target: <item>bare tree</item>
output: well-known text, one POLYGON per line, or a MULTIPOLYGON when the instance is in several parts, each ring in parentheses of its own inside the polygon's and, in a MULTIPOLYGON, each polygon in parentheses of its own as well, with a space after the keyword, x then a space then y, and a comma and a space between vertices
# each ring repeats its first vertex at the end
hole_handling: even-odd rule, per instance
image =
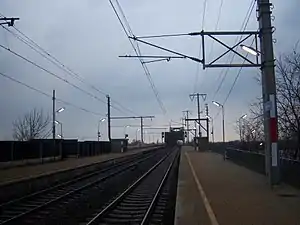
POLYGON ((297 146, 294 153, 294 158, 298 157, 300 145, 300 54, 295 48, 292 52, 293 53, 282 55, 277 62, 277 75, 276 79, 277 87, 278 114, 279 133, 281 133, 281 137, 288 140, 292 140, 296 142, 297 146))
POLYGON ((243 120, 239 120, 235 123, 237 124, 235 129, 238 134, 241 135, 241 140, 245 142, 258 141, 262 141, 264 140, 264 136, 263 115, 263 108, 262 101, 259 97, 254 103, 250 104, 250 111, 247 118, 241 119, 243 120))
POLYGON ((13 137, 15 140, 22 141, 28 141, 30 140, 42 138, 50 122, 50 118, 49 116, 44 114, 42 110, 37 110, 36 108, 31 111, 27 113, 22 117, 13 122, 13 137))
MULTIPOLYGON (((277 61, 276 72, 277 103, 278 119, 278 134, 281 141, 285 141, 285 146, 289 146, 293 146, 294 149, 292 150, 293 158, 299 157, 300 150, 300 53, 296 46, 290 53, 286 54, 282 54, 277 61)), ((256 115, 258 117, 263 114, 262 100, 260 99, 250 107, 250 111, 252 115, 256 115)), ((257 78, 258 83, 261 83, 260 77, 257 78)), ((263 124, 263 119, 261 116, 261 124, 263 124)), ((290 147, 283 147, 288 148, 290 147)))

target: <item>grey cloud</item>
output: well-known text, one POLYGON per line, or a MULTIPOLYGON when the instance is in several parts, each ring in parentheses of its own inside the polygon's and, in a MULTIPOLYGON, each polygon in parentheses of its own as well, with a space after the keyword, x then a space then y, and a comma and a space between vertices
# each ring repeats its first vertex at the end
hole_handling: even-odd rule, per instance
MULTIPOLYGON (((195 111, 195 102, 191 102, 187 94, 193 91, 195 79, 196 63, 185 60, 173 60, 168 63, 149 64, 149 69, 169 114, 166 117, 162 115, 146 77, 137 60, 125 59, 118 59, 118 55, 133 54, 131 47, 122 30, 108 2, 92 0, 82 1, 20 1, 4 0, 0 2, 2 14, 9 16, 18 16, 22 19, 17 22, 16 26, 55 56, 82 76, 90 83, 102 89, 123 105, 134 110, 139 114, 155 114, 157 118, 152 124, 168 124, 168 117, 178 121, 182 114, 182 110, 189 108, 195 111)), ((135 34, 140 35, 177 33, 201 30, 203 2, 194 0, 182 1, 120 1, 135 34)), ((50 94, 54 87, 57 91, 58 96, 87 109, 105 114, 106 106, 33 67, 1 50, 0 59, 1 66, 0 72, 5 72, 50 94)), ((51 99, 39 95, 16 84, 1 78, 0 86, 2 94, 0 100, 2 106, 0 123, 1 127, 1 138, 8 137, 11 133, 11 122, 18 116, 35 106, 39 106, 51 111, 51 99)), ((274 0, 276 20, 273 22, 277 29, 275 33, 277 40, 275 47, 275 52, 282 52, 293 45, 299 38, 299 32, 296 28, 299 23, 296 9, 300 7, 297 0, 286 2, 274 0)), ((247 106, 250 101, 260 94, 260 88, 253 79, 256 69, 244 69, 228 101, 226 119, 231 122, 241 113, 247 110, 247 106)), ((95 137, 98 117, 80 111, 70 107, 59 117, 64 123, 65 137, 95 137)), ((243 1, 229 0, 224 2, 221 19, 219 25, 219 30, 239 30, 251 0, 243 1)), ((76 80, 68 76, 21 44, 2 29, 0 35, 0 43, 6 45, 15 50, 41 64, 45 67, 105 100, 105 96, 93 91, 76 80)), ((152 40, 154 42, 193 56, 198 56, 200 38, 171 38, 162 40, 152 40)), ((221 69, 210 69, 204 72, 200 65, 199 82, 196 91, 209 93, 208 99, 210 102, 217 85, 221 69)), ((208 1, 204 29, 209 30, 214 30, 220 1, 208 1)), ((231 69, 216 99, 223 102, 237 72, 237 69, 231 69)), ((162 54, 162 52, 140 44, 141 49, 144 54, 162 54)), ((257 23, 254 14, 249 23, 249 29, 257 29, 257 23)), ((214 44, 212 56, 217 56, 221 49, 218 45, 214 44)), ((114 136, 123 136, 123 130, 116 127, 114 136)), ((123 125, 127 123, 136 123, 136 121, 115 121, 116 125, 123 125)), ((226 130, 229 136, 234 137, 234 132, 229 125, 226 130)), ((217 111, 216 107, 210 106, 210 110, 213 116, 217 111)), ((129 133, 134 136, 136 132, 132 128, 129 133)), ((117 111, 113 110, 113 115, 122 115, 117 111)), ((216 122, 216 128, 220 129, 220 123, 216 122)), ((208 52, 212 44, 208 41, 208 52)), ((232 44, 235 38, 228 40, 232 44)), ((102 129, 104 133, 106 124, 102 129)), ((217 139, 221 137, 218 132, 217 139)))

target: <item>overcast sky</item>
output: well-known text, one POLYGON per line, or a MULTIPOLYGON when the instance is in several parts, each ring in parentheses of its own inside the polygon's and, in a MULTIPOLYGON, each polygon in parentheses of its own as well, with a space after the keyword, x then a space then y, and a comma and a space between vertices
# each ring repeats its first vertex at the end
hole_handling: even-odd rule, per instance
MULTIPOLYGON (((155 115, 155 120, 145 120, 145 124, 157 127, 169 124, 170 120, 179 121, 182 116, 182 110, 192 110, 192 116, 196 116, 196 102, 191 102, 188 95, 194 91, 208 94, 206 101, 209 105, 210 116, 215 116, 219 109, 211 104, 212 100, 223 102, 239 69, 230 69, 221 89, 216 93, 223 69, 208 69, 204 71, 201 66, 196 79, 197 63, 186 59, 176 59, 166 62, 147 64, 161 99, 168 113, 164 115, 158 104, 142 68, 138 60, 119 58, 119 55, 134 54, 133 50, 121 27, 110 5, 108 0, 55 0, 51 1, 31 0, 24 1, 10 0, 1 0, 0 5, 0 13, 8 17, 20 17, 15 26, 67 66, 84 78, 85 83, 92 84, 100 90, 111 95, 112 99, 139 115, 155 115)), ((0 72, 4 73, 43 91, 50 95, 55 88, 57 97, 89 111, 101 114, 95 115, 58 102, 57 107, 65 106, 66 110, 56 118, 63 123, 64 138, 96 139, 98 121, 107 113, 106 105, 20 59, 3 49, 0 49, 0 72)), ((221 0, 207 0, 204 23, 202 21, 204 4, 202 0, 175 1, 171 0, 160 1, 120 0, 120 4, 125 13, 135 36, 159 34, 185 33, 200 30, 215 31, 221 0)), ((52 105, 51 99, 0 76, 0 103, 1 107, 0 126, 0 139, 12 139, 12 122, 35 107, 50 113, 52 105)), ((259 70, 244 68, 225 106, 226 122, 226 140, 238 139, 233 127, 237 118, 248 112, 249 104, 261 95, 261 88, 254 79, 259 70)), ((281 1, 273 0, 276 31, 273 36, 277 41, 274 47, 276 54, 287 51, 294 46, 300 35, 299 25, 300 19, 297 15, 300 4, 298 0, 281 1)), ((43 58, 2 28, 0 28, 0 44, 15 51, 81 88, 106 101, 105 96, 70 76, 43 58)), ((217 30, 240 30, 242 24, 252 0, 225 0, 222 7, 217 30)), ((200 42, 200 37, 176 37, 150 41, 198 58, 200 42)), ((123 137, 124 125, 139 125, 139 120, 112 121, 113 129, 113 137, 123 137)), ((218 56, 224 49, 218 44, 207 40, 206 47, 211 59, 218 56)), ((221 140, 221 115, 215 117, 215 140, 221 140)), ((258 25, 254 9, 246 30, 256 30, 258 25)), ((167 54, 141 44, 142 54, 167 54)), ((119 111, 113 108, 112 116, 129 116, 134 114, 123 109, 119 111)), ((125 129, 131 138, 135 138, 137 127, 129 127, 125 129)), ((231 44, 235 42, 236 37, 223 37, 225 42, 231 44)), ((106 121, 101 126, 101 131, 106 140, 106 121)), ((149 130, 150 134, 162 130, 149 130)), ((12 27, 10 31, 17 32, 12 27)), ((121 107, 113 103, 117 107, 121 107)))

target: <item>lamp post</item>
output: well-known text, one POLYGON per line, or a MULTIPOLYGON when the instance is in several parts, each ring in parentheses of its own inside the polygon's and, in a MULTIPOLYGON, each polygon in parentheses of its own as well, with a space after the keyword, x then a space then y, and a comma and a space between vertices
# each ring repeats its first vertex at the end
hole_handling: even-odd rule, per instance
MULTIPOLYGON (((219 107, 221 107, 222 111, 222 138, 224 144, 225 142, 225 120, 224 109, 224 105, 220 104, 219 102, 213 101, 212 102, 213 104, 219 107)), ((225 148, 223 157, 225 158, 223 158, 225 161, 226 157, 226 148, 225 148)))
POLYGON ((208 118, 211 122, 212 124, 211 129, 212 141, 214 144, 214 131, 213 118, 211 116, 207 115, 206 114, 206 118, 208 118))
POLYGON ((102 119, 98 121, 98 133, 97 131, 98 143, 100 140, 101 135, 100 132, 100 123, 105 121, 107 119, 103 118, 102 119))
POLYGON ((136 141, 138 141, 138 133, 140 130, 140 129, 139 127, 136 131, 136 141))
MULTIPOLYGON (((61 122, 59 122, 54 118, 56 118, 56 114, 63 112, 65 109, 65 107, 62 107, 55 111, 55 104, 53 104, 53 113, 54 111, 53 116, 53 139, 55 139, 55 124, 59 124, 61 125, 61 129, 62 131, 62 126, 61 122)), ((61 135, 62 137, 62 133, 61 131, 61 135)))
POLYGON ((124 137, 126 134, 126 128, 127 128, 131 126, 127 125, 125 126, 124 127, 124 137))
POLYGON ((242 130, 241 121, 247 117, 247 114, 242 115, 238 120, 239 124, 239 132, 240 130, 239 134, 240 132, 240 140, 242 143, 242 130))
POLYGON ((62 123, 56 120, 55 123, 55 124, 60 125, 61 130, 60 133, 61 134, 56 135, 60 138, 63 139, 63 130, 62 123))
POLYGON ((224 109, 224 105, 220 104, 219 102, 213 101, 212 102, 213 104, 217 106, 222 108, 222 135, 223 143, 225 143, 225 120, 224 109))

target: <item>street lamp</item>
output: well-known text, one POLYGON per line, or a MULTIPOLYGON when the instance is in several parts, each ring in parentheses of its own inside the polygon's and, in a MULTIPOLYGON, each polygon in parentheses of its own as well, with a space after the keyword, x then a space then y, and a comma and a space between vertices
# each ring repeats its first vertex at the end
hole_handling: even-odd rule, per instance
POLYGON ((63 137, 62 132, 62 123, 56 120, 55 117, 56 119, 56 114, 63 112, 65 109, 65 107, 62 107, 55 111, 55 106, 53 109, 53 139, 55 139, 55 124, 59 124, 61 127, 61 131, 60 138, 61 138, 63 137))
POLYGON ((242 141, 242 130, 241 121, 247 117, 247 114, 242 115, 238 120, 239 124, 240 138, 241 143, 242 141))
POLYGON ((211 116, 207 115, 206 114, 206 118, 207 118, 211 121, 212 125, 211 131, 212 139, 213 144, 214 142, 214 131, 213 118, 211 116))
POLYGON ((55 124, 60 125, 61 130, 60 134, 56 135, 60 138, 63 139, 63 132, 62 123, 56 120, 55 119, 55 124))
POLYGON ((136 141, 138 141, 138 133, 140 130, 140 129, 139 127, 136 131, 136 141))
POLYGON ((98 143, 100 140, 100 136, 101 138, 100 131, 100 123, 105 121, 106 119, 107 118, 102 118, 102 119, 98 121, 98 133, 97 131, 98 143))
MULTIPOLYGON (((213 101, 212 102, 213 104, 217 106, 222 108, 222 129, 223 143, 225 143, 225 120, 224 109, 224 105, 220 104, 219 102, 213 101)), ((226 159, 226 150, 225 148, 224 155, 224 159, 226 159)))
POLYGON ((130 127, 130 125, 126 125, 125 127, 124 125, 124 135, 126 135, 126 128, 130 127))
POLYGON ((255 56, 258 56, 259 55, 259 51, 249 46, 244 45, 240 45, 241 48, 245 51, 255 56))
POLYGON ((55 112, 60 113, 64 111, 65 109, 66 108, 62 107, 55 112))

